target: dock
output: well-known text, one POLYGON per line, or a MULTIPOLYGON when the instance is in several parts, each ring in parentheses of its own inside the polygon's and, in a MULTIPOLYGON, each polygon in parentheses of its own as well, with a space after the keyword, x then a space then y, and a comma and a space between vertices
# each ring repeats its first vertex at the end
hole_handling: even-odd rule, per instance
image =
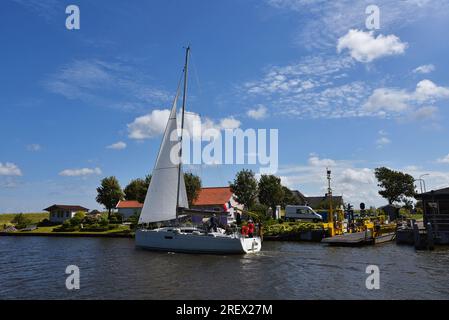
POLYGON ((395 237, 395 233, 388 233, 375 237, 372 236, 371 232, 361 231, 363 232, 348 233, 341 235, 334 236, 334 237, 325 238, 320 242, 328 244, 332 246, 355 246, 372 245, 392 241, 395 237))

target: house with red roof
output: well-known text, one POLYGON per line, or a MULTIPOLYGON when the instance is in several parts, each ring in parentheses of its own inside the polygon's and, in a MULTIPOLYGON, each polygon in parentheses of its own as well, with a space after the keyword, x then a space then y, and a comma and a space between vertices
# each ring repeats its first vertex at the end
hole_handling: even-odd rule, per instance
POLYGON ((126 219, 136 214, 140 214, 143 207, 143 204, 135 200, 121 200, 117 203, 116 207, 117 213, 121 215, 125 219, 126 219))
POLYGON ((50 212, 49 213, 49 220, 52 222, 58 223, 62 223, 66 220, 70 219, 74 217, 76 213, 80 211, 87 212, 90 210, 86 208, 78 205, 58 205, 56 204, 42 210, 50 212))
POLYGON ((206 210, 211 210, 219 212, 226 212, 227 223, 235 220, 236 208, 242 210, 244 205, 239 204, 234 198, 230 187, 205 187, 200 190, 198 198, 194 201, 192 207, 194 208, 206 210))

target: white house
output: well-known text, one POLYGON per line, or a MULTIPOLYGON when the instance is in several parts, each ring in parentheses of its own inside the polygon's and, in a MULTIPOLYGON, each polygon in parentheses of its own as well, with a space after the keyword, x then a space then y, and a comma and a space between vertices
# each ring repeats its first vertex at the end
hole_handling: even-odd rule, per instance
POLYGON ((122 200, 118 202, 116 206, 117 212, 119 214, 125 219, 127 219, 135 214, 140 214, 143 207, 143 204, 137 201, 133 200, 122 200))
POLYGON ((66 220, 73 218, 78 211, 88 212, 90 210, 89 209, 76 205, 57 205, 55 204, 43 210, 49 212, 49 220, 52 222, 62 223, 66 220))

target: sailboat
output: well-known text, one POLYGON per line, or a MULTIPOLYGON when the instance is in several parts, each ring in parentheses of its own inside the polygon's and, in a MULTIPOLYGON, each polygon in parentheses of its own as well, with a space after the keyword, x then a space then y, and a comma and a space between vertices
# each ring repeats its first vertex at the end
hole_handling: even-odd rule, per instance
POLYGON ((212 215, 212 212, 190 209, 188 201, 182 166, 182 134, 184 127, 184 122, 186 98, 188 67, 190 47, 186 47, 186 57, 185 55, 183 93, 181 119, 181 133, 178 139, 171 138, 177 129, 177 102, 179 94, 179 86, 174 100, 153 171, 151 180, 139 220, 135 236, 136 246, 146 249, 173 252, 223 254, 240 254, 257 252, 261 250, 261 238, 257 236, 248 237, 236 231, 229 233, 220 228, 213 231, 198 227, 181 225, 179 221, 180 216, 184 217, 192 212, 203 216, 212 215), (147 225, 160 225, 152 230, 147 225), (162 223, 166 225, 161 227, 162 223))

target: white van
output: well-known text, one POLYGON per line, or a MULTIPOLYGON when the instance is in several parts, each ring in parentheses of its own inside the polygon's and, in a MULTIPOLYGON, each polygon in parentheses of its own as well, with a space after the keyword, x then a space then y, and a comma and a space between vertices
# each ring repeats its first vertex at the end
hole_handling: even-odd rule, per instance
POLYGON ((304 220, 316 222, 322 222, 323 220, 322 216, 314 211, 311 207, 307 206, 293 205, 287 205, 285 209, 285 220, 290 221, 300 220, 304 220))

